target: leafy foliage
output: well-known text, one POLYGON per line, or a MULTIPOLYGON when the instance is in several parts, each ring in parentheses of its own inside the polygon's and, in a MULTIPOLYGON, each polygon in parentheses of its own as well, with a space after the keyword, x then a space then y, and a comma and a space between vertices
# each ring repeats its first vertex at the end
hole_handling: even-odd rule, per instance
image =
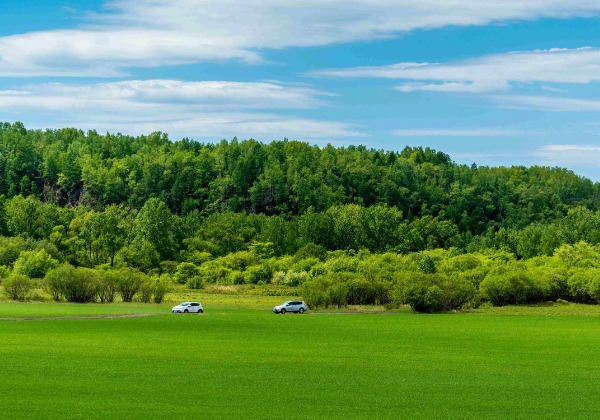
POLYGON ((0 123, 0 262, 8 276, 18 274, 45 279, 54 298, 112 302, 118 294, 124 300, 161 301, 169 280, 197 289, 207 284, 277 284, 300 287, 313 305, 334 306, 369 303, 392 305, 411 304, 416 311, 447 311, 483 300, 499 305, 561 299, 596 303, 600 297, 597 271, 600 267, 600 185, 562 168, 531 167, 493 168, 454 164, 448 155, 428 148, 407 147, 400 151, 372 150, 363 146, 321 147, 286 139, 265 144, 252 140, 203 144, 185 139, 173 143, 162 132, 136 137, 72 130, 28 130, 20 123, 0 123), (54 270, 64 271, 65 279, 60 279, 54 270))
POLYGON ((24 301, 28 299, 32 290, 34 286, 32 280, 28 277, 24 275, 16 273, 12 273, 8 278, 4 280, 2 284, 4 289, 4 291, 8 298, 19 301, 24 301))

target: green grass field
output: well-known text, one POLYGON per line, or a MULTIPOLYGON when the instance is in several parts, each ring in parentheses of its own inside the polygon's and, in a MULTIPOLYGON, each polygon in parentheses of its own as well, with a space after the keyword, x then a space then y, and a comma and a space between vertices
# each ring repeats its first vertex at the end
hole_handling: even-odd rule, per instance
POLYGON ((0 411, 2 418, 198 418, 298 418, 302 419, 347 418, 594 418, 600 416, 600 317, 595 307, 585 310, 578 306, 477 311, 469 314, 417 315, 404 311, 380 314, 358 313, 312 312, 302 315, 272 315, 269 308, 285 299, 278 297, 232 296, 212 295, 202 299, 206 311, 204 315, 169 315, 171 303, 159 305, 132 304, 78 305, 44 303, 0 303, 0 318, 37 317, 34 321, 0 320, 0 411), (55 316, 115 315, 130 313, 147 313, 155 315, 141 318, 48 318, 55 316))

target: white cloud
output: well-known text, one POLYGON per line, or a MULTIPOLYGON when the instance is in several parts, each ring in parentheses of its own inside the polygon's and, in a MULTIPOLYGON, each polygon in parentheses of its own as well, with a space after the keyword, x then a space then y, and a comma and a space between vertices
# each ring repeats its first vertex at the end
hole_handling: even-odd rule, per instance
POLYGON ((533 154, 542 160, 542 164, 548 166, 575 167, 579 168, 588 167, 599 169, 600 165, 600 146, 590 145, 576 145, 556 144, 544 146, 536 150, 533 154))
POLYGON ((74 85, 58 83, 32 84, 21 89, 0 91, 0 113, 25 116, 24 121, 34 115, 36 120, 49 119, 53 126, 74 126, 79 128, 137 134, 159 131, 167 132, 174 137, 186 137, 219 139, 226 137, 254 138, 267 140, 284 137, 315 140, 360 136, 352 125, 331 121, 312 120, 307 118, 290 117, 268 112, 260 113, 255 110, 271 110, 315 108, 326 104, 322 98, 331 95, 303 86, 292 86, 270 82, 250 83, 213 81, 206 82, 187 82, 175 80, 148 80, 74 85))
POLYGON ((478 58, 447 63, 401 63, 387 66, 324 70, 312 73, 316 76, 329 77, 367 77, 401 79, 410 81, 399 86, 395 89, 405 92, 419 91, 462 92, 478 93, 507 90, 516 84, 549 83, 582 84, 600 80, 600 48, 587 47, 576 49, 554 49, 491 55, 478 58))
POLYGON ((516 130, 497 128, 474 128, 470 129, 402 129, 393 131, 392 134, 396 136, 409 137, 432 137, 436 136, 459 137, 504 137, 542 134, 538 131, 516 130))
POLYGON ((545 111, 562 111, 585 112, 595 112, 600 111, 600 99, 584 99, 564 97, 560 97, 541 95, 495 95, 490 98, 495 101, 502 107, 512 109, 529 109, 545 111))
POLYGON ((126 68, 135 66, 146 67, 234 59, 250 62, 259 62, 262 56, 256 51, 267 48, 305 47, 383 38, 407 31, 438 28, 450 25, 479 25, 512 20, 529 20, 547 17, 562 18, 596 16, 600 14, 600 3, 588 0, 447 0, 310 0, 263 0, 256 2, 241 0, 116 0, 108 3, 105 12, 89 16, 85 24, 74 30, 43 31, 0 37, 0 76, 115 76, 123 74, 126 68))
POLYGON ((222 109, 301 109, 314 108, 328 104, 322 97, 332 97, 332 94, 307 87, 271 82, 187 81, 161 79, 157 80, 135 80, 107 83, 85 84, 74 84, 52 83, 30 85, 20 90, 0 92, 0 104, 12 101, 12 106, 17 106, 21 103, 27 107, 38 106, 42 108, 48 106, 52 107, 52 102, 57 100, 63 103, 94 103, 102 108, 104 104, 116 105, 126 102, 129 107, 134 103, 144 107, 151 107, 156 104, 188 104, 197 108, 222 109))

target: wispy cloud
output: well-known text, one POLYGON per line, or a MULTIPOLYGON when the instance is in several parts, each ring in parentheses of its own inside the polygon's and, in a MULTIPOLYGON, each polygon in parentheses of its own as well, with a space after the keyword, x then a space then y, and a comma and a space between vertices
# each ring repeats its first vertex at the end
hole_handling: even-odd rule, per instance
POLYGON ((529 135, 538 135, 543 133, 539 131, 516 130, 497 128, 472 128, 468 129, 401 129, 393 131, 392 134, 396 136, 409 137, 492 137, 505 137, 529 135))
POLYGON ((532 154, 541 159, 544 165, 553 166, 557 166, 577 168, 584 167, 598 167, 600 160, 600 146, 594 145, 577 145, 555 144, 541 147, 532 154))
POLYGON ((327 104, 323 99, 331 95, 307 87, 263 82, 259 83, 226 82, 218 81, 190 82, 174 80, 150 80, 87 84, 68 84, 56 83, 34 84, 18 89, 0 91, 0 113, 48 118, 56 125, 138 134, 156 131, 168 132, 175 137, 188 137, 218 139, 229 136, 250 137, 267 140, 285 137, 312 140, 320 140, 360 136, 353 125, 332 121, 326 121, 280 115, 272 110, 314 108, 327 104), (269 112, 256 112, 261 109, 269 112))
POLYGON ((361 77, 401 79, 408 81, 395 89, 404 92, 423 91, 479 93, 508 90, 516 84, 545 83, 582 84, 600 80, 600 48, 585 47, 577 49, 561 49, 541 50, 490 55, 472 59, 446 63, 401 63, 387 66, 321 70, 311 74, 315 76, 356 78, 361 77))
POLYGON ((304 86, 297 86, 272 82, 187 81, 161 79, 157 80, 135 80, 107 83, 81 84, 50 83, 29 85, 20 90, 0 91, 0 105, 12 102, 10 106, 17 106, 21 103, 28 107, 35 106, 46 107, 45 98, 51 102, 58 99, 58 103, 94 103, 100 107, 107 101, 111 106, 126 102, 129 107, 132 103, 150 107, 154 104, 187 104, 198 108, 223 109, 305 109, 327 105, 325 98, 335 95, 304 86))
POLYGON ((490 98, 504 108, 515 109, 523 109, 547 111, 560 111, 583 112, 595 112, 600 111, 600 99, 585 99, 565 97, 561 97, 542 95, 495 95, 490 98))
POLYGON ((254 63, 262 61, 259 50, 267 48, 306 47, 384 38, 415 29, 431 29, 454 25, 484 25, 494 22, 537 19, 546 17, 561 18, 596 16, 600 14, 600 3, 588 0, 461 0, 429 0, 418 2, 411 0, 330 0, 326 2, 313 0, 264 0, 257 2, 242 0, 116 0, 106 3, 105 12, 92 15, 77 29, 33 32, 0 37, 0 76, 120 76, 130 67, 147 67, 233 59, 254 63))

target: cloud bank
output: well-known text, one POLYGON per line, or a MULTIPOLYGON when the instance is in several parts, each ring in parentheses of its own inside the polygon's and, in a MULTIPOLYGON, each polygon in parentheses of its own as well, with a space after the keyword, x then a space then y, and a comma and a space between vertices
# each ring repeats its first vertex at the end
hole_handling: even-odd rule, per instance
POLYGON ((304 87, 273 83, 250 83, 217 81, 189 82, 174 80, 134 80, 113 83, 73 84, 52 83, 32 84, 19 89, 0 91, 0 112, 24 116, 32 114, 47 118, 56 126, 68 125, 86 129, 127 133, 133 135, 158 131, 168 132, 174 137, 190 137, 206 139, 217 139, 249 133, 256 139, 268 140, 286 137, 295 139, 318 140, 361 136, 350 124, 281 115, 267 111, 275 110, 316 108, 327 104, 323 99, 331 94, 304 87))
POLYGON ((396 89, 403 92, 424 91, 481 93, 508 90, 519 84, 541 83, 582 84, 600 80, 600 48, 585 47, 577 49, 553 49, 490 55, 472 59, 446 63, 402 63, 386 66, 322 70, 310 74, 321 77, 405 79, 406 83, 399 85, 396 89))
POLYGON ((467 129, 401 129, 393 131, 392 134, 396 136, 407 137, 487 137, 504 137, 542 134, 536 131, 514 130, 499 128, 469 128, 467 129))
POLYGON ((476 0, 335 0, 322 1, 312 0, 264 0, 257 2, 242 0, 119 0, 106 3, 103 13, 90 15, 77 29, 33 32, 0 37, 0 76, 9 77, 36 76, 90 76, 103 77, 122 76, 130 67, 151 67, 195 63, 205 61, 240 60, 249 63, 262 62, 261 50, 328 45, 393 37, 399 33, 420 29, 433 29, 452 25, 467 26, 519 20, 530 20, 548 17, 557 18, 600 16, 600 3, 587 0, 476 0))

